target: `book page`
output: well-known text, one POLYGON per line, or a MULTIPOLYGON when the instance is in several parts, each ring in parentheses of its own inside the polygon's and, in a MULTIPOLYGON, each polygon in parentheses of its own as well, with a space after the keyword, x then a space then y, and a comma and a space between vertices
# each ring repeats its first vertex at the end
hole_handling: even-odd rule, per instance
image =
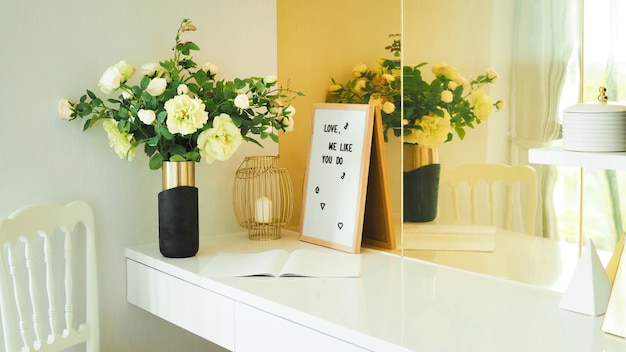
POLYGON ((217 253, 202 270, 200 275, 210 277, 258 276, 278 276, 283 266, 289 255, 285 250, 276 249, 257 253, 217 253))
POLYGON ((360 254, 354 254, 338 252, 325 252, 309 250, 294 250, 287 260, 279 276, 295 276, 318 277, 360 277, 362 260, 360 254))

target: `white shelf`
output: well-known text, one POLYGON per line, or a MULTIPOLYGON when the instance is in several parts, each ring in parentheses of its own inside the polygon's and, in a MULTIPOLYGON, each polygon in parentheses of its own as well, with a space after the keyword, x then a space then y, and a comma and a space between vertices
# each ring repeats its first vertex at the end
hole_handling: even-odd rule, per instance
POLYGON ((626 152, 603 153, 585 152, 576 152, 564 150, 560 147, 552 147, 532 149, 529 150, 529 162, 536 164, 552 165, 571 166, 587 168, 607 169, 616 170, 626 170, 626 152))

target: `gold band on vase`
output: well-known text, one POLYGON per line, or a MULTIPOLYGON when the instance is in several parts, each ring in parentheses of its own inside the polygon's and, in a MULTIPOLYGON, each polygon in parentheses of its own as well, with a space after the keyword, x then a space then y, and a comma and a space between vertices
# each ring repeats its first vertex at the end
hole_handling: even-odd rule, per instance
POLYGON ((164 161, 162 167, 162 187, 164 191, 173 188, 183 186, 188 186, 195 187, 195 161, 174 162, 164 161))
POLYGON ((416 169, 423 166, 438 163, 438 156, 436 148, 431 148, 422 146, 415 144, 404 143, 403 148, 403 171, 408 172, 416 169))

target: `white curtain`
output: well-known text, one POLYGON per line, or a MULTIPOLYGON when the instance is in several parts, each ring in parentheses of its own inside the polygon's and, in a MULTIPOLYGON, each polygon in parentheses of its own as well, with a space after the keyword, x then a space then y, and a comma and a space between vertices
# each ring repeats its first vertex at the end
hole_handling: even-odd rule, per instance
MULTIPOLYGON (((564 91, 578 85, 577 76, 567 77, 568 66, 578 67, 580 55, 582 0, 516 0, 512 49, 510 139, 511 137, 511 164, 528 164, 528 149, 547 146, 560 136, 559 116, 561 107, 575 104, 577 99, 568 102, 561 99, 564 91)), ((536 233, 549 237, 556 237, 557 227, 551 197, 557 172, 553 166, 534 165, 539 174, 541 202, 536 233)))

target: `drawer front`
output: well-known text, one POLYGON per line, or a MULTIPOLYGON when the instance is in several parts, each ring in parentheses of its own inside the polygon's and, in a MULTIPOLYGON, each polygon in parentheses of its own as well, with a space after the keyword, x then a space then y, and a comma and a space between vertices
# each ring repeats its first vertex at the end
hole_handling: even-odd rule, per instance
POLYGON ((265 351, 278 352, 282 351, 289 352, 297 351, 302 352, 310 351, 315 352, 323 351, 362 352, 367 350, 325 334, 241 303, 235 303, 235 318, 236 322, 235 333, 235 352, 261 352, 265 351))
POLYGON ((230 350, 234 350, 234 303, 232 299, 222 296, 129 259, 127 259, 127 301, 147 311, 208 340, 230 350))

